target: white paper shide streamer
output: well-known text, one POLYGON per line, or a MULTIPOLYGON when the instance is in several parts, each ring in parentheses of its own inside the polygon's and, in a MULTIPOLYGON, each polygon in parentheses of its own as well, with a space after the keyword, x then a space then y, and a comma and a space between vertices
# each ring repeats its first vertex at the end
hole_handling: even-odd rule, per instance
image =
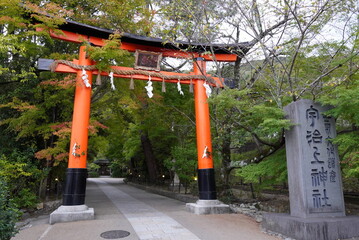
POLYGON ((202 158, 208 158, 209 157, 208 154, 208 148, 206 145, 203 153, 202 158))
POLYGON ((151 76, 149 76, 149 79, 147 83, 147 87, 146 85, 145 88, 147 92, 148 97, 151 98, 153 97, 153 89, 152 85, 151 76))
POLYGON ((89 87, 87 88, 91 87, 91 83, 90 85, 88 78, 88 75, 85 70, 86 69, 82 69, 82 79, 86 87, 89 87))
POLYGON ((116 88, 114 84, 114 81, 113 72, 110 72, 109 74, 111 86, 112 90, 116 90, 116 88))
POLYGON ((181 88, 180 80, 178 80, 177 85, 178 93, 179 91, 180 95, 184 95, 184 94, 181 88))
POLYGON ((76 151, 78 148, 78 146, 76 142, 75 142, 72 149, 72 155, 76 157, 78 157, 78 153, 77 155, 76 151))
POLYGON ((208 85, 205 81, 203 84, 203 85, 206 90, 207 99, 208 98, 211 96, 212 92, 212 90, 210 86, 209 87, 209 83, 208 85))

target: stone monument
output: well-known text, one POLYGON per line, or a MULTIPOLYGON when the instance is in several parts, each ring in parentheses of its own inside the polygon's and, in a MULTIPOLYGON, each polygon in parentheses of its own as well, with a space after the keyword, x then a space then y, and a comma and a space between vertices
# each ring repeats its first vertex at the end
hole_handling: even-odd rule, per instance
POLYGON ((286 150, 290 207, 290 214, 265 214, 262 223, 262 227, 268 230, 281 233, 287 236, 300 240, 321 240, 342 239, 359 236, 359 217, 354 216, 350 217, 345 217, 345 211, 340 166, 337 148, 332 142, 332 139, 336 137, 335 120, 323 113, 330 109, 310 100, 300 100, 288 105, 285 109, 289 118, 294 125, 290 130, 285 132, 286 142, 286 150))

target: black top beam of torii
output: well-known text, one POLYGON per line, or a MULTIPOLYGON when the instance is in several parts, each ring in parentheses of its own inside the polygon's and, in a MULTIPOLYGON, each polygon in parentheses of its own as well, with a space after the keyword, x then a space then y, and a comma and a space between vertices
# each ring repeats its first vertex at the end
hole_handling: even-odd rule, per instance
MULTIPOLYGON (((181 41, 167 41, 160 38, 156 38, 121 32, 121 48, 128 51, 133 52, 136 50, 143 50, 162 53, 164 57, 185 58, 190 58, 203 57, 205 61, 214 61, 233 62, 237 60, 237 57, 242 57, 253 46, 253 42, 244 42, 233 44, 212 44, 196 43, 181 41)), ((100 46, 104 45, 103 39, 104 40, 108 39, 110 35, 115 33, 116 31, 97 27, 81 23, 75 21, 67 20, 65 24, 60 25, 58 29, 62 30, 63 34, 59 34, 54 31, 50 31, 51 37, 67 41, 80 43, 86 41, 96 46, 100 46)))
MULTIPOLYGON (((121 35, 121 43, 130 43, 139 45, 148 46, 159 48, 164 48, 170 50, 192 51, 199 53, 210 52, 214 54, 236 54, 244 52, 247 52, 249 48, 251 48, 253 44, 250 42, 243 42, 235 44, 215 44, 193 43, 183 41, 179 41, 171 42, 162 40, 164 39, 144 36, 123 32, 121 35)), ((67 20, 65 24, 59 26, 59 29, 70 32, 80 34, 86 36, 90 36, 102 39, 108 39, 111 34, 114 34, 115 31, 85 24, 74 21, 67 20)))

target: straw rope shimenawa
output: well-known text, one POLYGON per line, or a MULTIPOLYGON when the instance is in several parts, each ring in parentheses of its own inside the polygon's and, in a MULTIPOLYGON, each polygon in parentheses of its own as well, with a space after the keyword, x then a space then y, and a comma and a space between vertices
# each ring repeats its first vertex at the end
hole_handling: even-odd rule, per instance
MULTIPOLYGON (((191 80, 195 79, 204 80, 208 82, 217 86, 218 88, 218 85, 216 81, 211 77, 203 75, 166 75, 159 72, 140 70, 132 69, 134 70, 127 70, 111 69, 112 72, 117 74, 124 75, 141 75, 161 78, 165 80, 191 80)), ((97 70, 96 66, 94 65, 79 65, 67 60, 54 60, 54 61, 50 66, 50 70, 54 73, 58 64, 63 64, 68 66, 74 69, 82 70, 83 69, 90 71, 97 70)))

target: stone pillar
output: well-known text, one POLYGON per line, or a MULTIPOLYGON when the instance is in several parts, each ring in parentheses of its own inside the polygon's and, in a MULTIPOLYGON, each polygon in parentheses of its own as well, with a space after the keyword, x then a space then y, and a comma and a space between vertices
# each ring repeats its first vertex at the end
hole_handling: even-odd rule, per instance
MULTIPOLYGON (((229 206, 222 203, 217 200, 213 160, 210 124, 210 120, 209 109, 206 92, 204 85, 205 80, 197 80, 194 87, 195 99, 196 127, 198 162, 198 177, 199 199, 196 203, 189 203, 185 206, 189 211, 198 214, 208 214, 229 213, 229 206)), ((197 75, 206 74, 206 65, 203 58, 196 58, 193 64, 194 74, 197 75)))
MULTIPOLYGON (((87 178, 87 157, 88 135, 88 131, 90 115, 90 111, 92 75, 92 71, 85 71, 86 75, 81 69, 77 73, 74 105, 72 126, 68 168, 66 172, 66 178, 63 196, 63 205, 60 207, 50 215, 50 224, 58 222, 63 222, 81 220, 94 219, 94 208, 88 208, 85 204, 86 178, 87 178)), ((86 58, 85 46, 81 46, 79 54, 79 65, 91 65, 91 60, 86 58)))
POLYGON ((345 212, 339 158, 337 148, 330 140, 336 137, 335 120, 331 117, 327 117, 323 113, 327 111, 329 107, 324 107, 309 100, 301 100, 287 106, 285 110, 288 114, 288 116, 295 125, 292 129, 286 132, 286 149, 290 203, 291 216, 300 217, 329 217, 345 216, 345 212))
POLYGON ((335 121, 332 117, 328 117, 324 113, 330 109, 310 100, 300 100, 285 107, 288 117, 294 125, 290 130, 285 132, 286 144, 286 149, 290 206, 290 215, 272 214, 265 215, 262 226, 267 229, 278 232, 298 240, 302 239, 305 240, 314 239, 312 240, 347 238, 359 235, 359 231, 352 223, 359 224, 359 218, 352 217, 348 218, 345 217, 345 211, 340 166, 337 147, 333 144, 331 140, 336 137, 335 121))

